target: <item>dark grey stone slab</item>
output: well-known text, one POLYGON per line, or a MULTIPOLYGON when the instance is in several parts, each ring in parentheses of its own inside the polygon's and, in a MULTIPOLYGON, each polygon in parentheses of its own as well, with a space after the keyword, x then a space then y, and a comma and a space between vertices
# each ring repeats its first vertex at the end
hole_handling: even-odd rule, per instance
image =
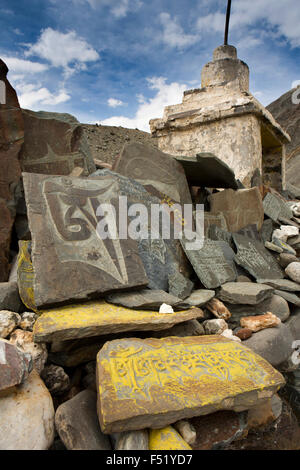
POLYGON ((272 239, 272 234, 275 228, 275 226, 274 222, 270 219, 266 219, 263 223, 261 230, 261 237, 264 243, 265 242, 270 242, 272 239))
POLYGON ((288 204, 283 201, 280 197, 274 194, 267 193, 263 201, 263 205, 265 214, 274 221, 278 221, 279 218, 283 218, 290 219, 293 217, 293 211, 289 208, 288 204))
POLYGON ((261 284, 265 284, 270 286, 276 289, 291 292, 299 292, 300 290, 300 285, 297 283, 290 280, 284 279, 275 280, 265 279, 258 279, 257 282, 261 284))
POLYGON ((172 156, 162 152, 159 149, 140 143, 135 142, 130 144, 125 145, 118 159, 114 162, 113 169, 117 173, 134 179, 151 191, 151 187, 155 188, 160 193, 167 196, 173 200, 181 204, 191 204, 191 198, 188 185, 184 171, 180 163, 172 156))
POLYGON ((176 310, 180 310, 184 308, 190 308, 190 304, 184 304, 182 300, 172 295, 160 290, 158 291, 156 290, 144 289, 139 291, 129 292, 124 293, 120 292, 112 294, 106 296, 106 301, 117 305, 121 305, 128 308, 136 309, 155 310, 159 310, 160 306, 164 303, 170 305, 175 309, 180 303, 180 306, 176 310))
MULTIPOLYGON (((170 276, 179 277, 184 295, 187 287, 187 294, 184 296, 188 296, 193 286, 189 279, 191 268, 182 248, 180 242, 173 237, 173 227, 171 227, 171 235, 170 239, 164 239, 161 235, 161 229, 154 224, 154 228, 158 233, 157 239, 151 239, 150 235, 148 239, 142 239, 137 240, 138 246, 138 253, 141 259, 148 278, 149 282, 147 287, 154 290, 163 290, 172 294, 180 298, 184 298, 179 295, 179 289, 170 291, 169 287, 169 280, 170 276)), ((118 174, 109 170, 105 169, 96 171, 97 176, 93 176, 93 179, 112 179, 116 184, 116 196, 127 196, 127 210, 134 204, 143 204, 150 215, 152 204, 160 205, 162 200, 150 194, 141 184, 134 180, 118 174)), ((148 233, 150 234, 151 224, 150 216, 148 222, 148 233)), ((135 218, 129 217, 129 221, 135 218)))
POLYGON ((237 254, 235 257, 235 262, 237 263, 249 272, 255 279, 281 279, 284 277, 284 273, 274 258, 261 242, 248 238, 238 234, 234 234, 233 237, 237 250, 237 254))
POLYGON ((185 171, 189 184, 196 186, 201 186, 211 188, 227 188, 238 189, 238 185, 234 173, 227 164, 211 153, 200 153, 192 157, 180 156, 176 156, 175 159, 181 163, 185 171))
POLYGON ((222 242, 205 239, 202 249, 196 250, 191 250, 187 249, 187 241, 184 237, 181 242, 186 254, 202 284, 208 289, 213 289, 220 286, 226 282, 235 281, 237 274, 231 262, 228 261, 224 255, 222 247, 222 242))
POLYGON ((241 282, 243 283, 235 282, 223 284, 219 291, 217 297, 223 301, 232 304, 241 304, 256 305, 268 298, 270 298, 273 292, 273 288, 269 286, 261 284, 253 283, 241 282))
POLYGON ((75 178, 24 173, 23 178, 30 230, 32 235, 32 262, 34 273, 34 291, 35 303, 38 308, 94 298, 101 294, 134 287, 143 287, 149 283, 139 254, 137 242, 129 238, 125 240, 119 239, 102 239, 98 234, 97 229, 98 219, 96 212, 101 203, 108 202, 115 206, 117 215, 118 206, 114 198, 118 190, 118 182, 112 177, 92 179, 75 178))
POLYGON ((19 313, 22 309, 22 303, 19 294, 18 286, 17 282, 4 282, 0 283, 0 310, 6 310, 19 313))
POLYGON ((281 290, 275 290, 274 293, 279 296, 283 297, 286 301, 298 307, 300 307, 300 298, 295 294, 281 290))
POLYGON ((204 212, 204 235, 209 238, 209 231, 211 226, 216 226, 222 230, 227 232, 227 223, 225 218, 223 214, 222 213, 216 214, 212 214, 208 212, 204 212))

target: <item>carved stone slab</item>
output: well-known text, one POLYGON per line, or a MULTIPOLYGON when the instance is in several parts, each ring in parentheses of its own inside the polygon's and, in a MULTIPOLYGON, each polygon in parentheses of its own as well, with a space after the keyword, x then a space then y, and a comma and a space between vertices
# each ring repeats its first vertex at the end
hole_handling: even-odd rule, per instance
POLYGON ((32 235, 32 261, 34 273, 34 292, 35 304, 38 308, 94 298, 100 294, 128 288, 146 286, 148 282, 138 251, 137 242, 130 238, 126 240, 110 239, 103 240, 97 233, 97 224, 100 219, 95 215, 100 203, 109 202, 116 206, 112 198, 118 188, 118 184, 113 178, 83 179, 32 174, 24 173, 23 178, 30 230, 32 235))
POLYGON ((98 415, 102 431, 108 433, 149 428, 162 428, 181 419, 208 414, 224 409, 243 411, 273 395, 285 382, 283 377, 266 361, 241 344, 216 336, 207 336, 180 338, 150 339, 141 340, 134 338, 111 341, 106 343, 97 355, 97 375, 98 415))
POLYGON ((152 186, 160 193, 169 197, 174 201, 181 204, 191 204, 191 198, 188 185, 184 171, 181 165, 174 157, 162 152, 156 148, 136 142, 134 143, 125 145, 119 157, 115 162, 113 166, 113 171, 127 177, 133 178, 147 188, 152 186))
POLYGON ((227 231, 227 223, 223 213, 216 214, 212 214, 209 212, 205 212, 204 215, 204 234, 207 238, 209 235, 209 231, 211 227, 212 226, 216 226, 221 229, 225 231, 227 231))
POLYGON ((75 117, 67 114, 44 112, 35 112, 27 110, 23 110, 23 114, 25 130, 25 136, 24 145, 20 156, 22 171, 36 173, 58 175, 69 175, 77 167, 83 168, 85 176, 96 170, 82 127, 75 117))
POLYGON ((288 204, 283 201, 280 197, 275 194, 267 193, 263 201, 264 213, 275 222, 280 218, 292 219, 293 213, 288 204))
POLYGON ((233 238, 237 248, 237 254, 235 257, 235 261, 257 279, 281 279, 285 276, 279 265, 270 253, 264 246, 263 243, 238 234, 234 234, 233 238))
POLYGON ((73 339, 117 333, 128 331, 142 331, 149 330, 153 331, 169 328, 176 324, 190 320, 203 317, 203 313, 201 309, 193 307, 188 310, 166 314, 144 310, 133 310, 119 306, 109 304, 104 301, 98 301, 94 302, 88 302, 84 304, 72 305, 45 311, 37 320, 34 326, 34 340, 37 342, 49 342, 73 339))
MULTIPOLYGON (((148 216, 148 226, 147 224, 148 239, 141 239, 137 240, 138 246, 138 251, 149 281, 148 287, 154 290, 161 290, 168 291, 179 298, 183 298, 184 294, 189 295, 193 285, 188 278, 191 271, 190 266, 179 241, 172 236, 172 226, 170 232, 170 239, 163 238, 158 224, 154 221, 154 229, 157 229, 158 235, 156 238, 151 238, 151 232, 152 218, 148 216), (173 280, 174 289, 170 289, 170 279, 173 280)), ((133 204, 143 204, 147 210, 149 216, 154 205, 159 207, 162 201, 157 197, 150 194, 141 184, 134 180, 105 169, 96 171, 97 176, 90 176, 91 179, 98 178, 113 179, 116 183, 117 196, 126 196, 128 211, 133 204)), ((134 220, 129 216, 129 221, 134 220)))
POLYGON ((228 230, 231 232, 237 232, 245 227, 249 225, 255 224, 260 231, 264 218, 264 214, 261 195, 258 188, 254 187, 255 188, 235 191, 228 189, 212 195, 209 198, 211 206, 211 212, 215 214, 221 212, 223 213, 227 222, 228 230))
POLYGON ((192 265, 198 277, 204 286, 208 289, 213 289, 218 287, 227 282, 235 281, 237 275, 233 263, 232 263, 226 259, 222 247, 222 242, 205 239, 203 247, 198 250, 190 250, 186 249, 186 240, 183 238, 181 242, 186 254, 192 265))

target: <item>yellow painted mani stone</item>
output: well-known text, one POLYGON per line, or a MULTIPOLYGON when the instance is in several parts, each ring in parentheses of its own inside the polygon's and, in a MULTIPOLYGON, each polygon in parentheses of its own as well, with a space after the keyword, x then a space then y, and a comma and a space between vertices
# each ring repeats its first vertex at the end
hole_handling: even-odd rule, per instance
POLYGON ((192 449, 176 430, 171 426, 169 426, 162 429, 150 430, 149 437, 149 450, 192 450, 192 449))
POLYGON ((146 339, 128 338, 107 342, 97 355, 97 375, 98 415, 101 428, 104 433, 120 432, 148 428, 157 429, 162 428, 181 419, 204 415, 223 410, 243 411, 272 396, 285 382, 284 377, 264 359, 245 346, 222 337, 213 335, 194 337, 169 337, 162 339, 150 338, 146 339))
POLYGON ((164 314, 152 311, 140 310, 134 310, 127 308, 110 304, 104 301, 91 301, 83 304, 71 305, 42 311, 42 315, 39 317, 34 326, 34 340, 37 342, 48 342, 103 335, 128 331, 140 331, 149 330, 154 331, 169 328, 176 324, 201 317, 203 316, 203 312, 200 308, 192 307, 191 309, 169 314, 164 314))

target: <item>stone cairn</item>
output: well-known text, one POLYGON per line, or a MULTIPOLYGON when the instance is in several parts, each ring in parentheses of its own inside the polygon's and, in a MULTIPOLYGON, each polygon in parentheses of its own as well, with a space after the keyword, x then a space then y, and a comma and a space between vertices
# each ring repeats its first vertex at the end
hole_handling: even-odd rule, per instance
POLYGON ((174 157, 142 143, 127 143, 111 167, 93 161, 81 124, 70 115, 21 110, 15 93, 6 78, 7 68, 0 64, 1 78, 7 82, 7 105, 0 105, 1 225, 0 240, 0 449, 73 450, 181 450, 259 448, 300 449, 300 433, 296 416, 300 414, 300 376, 298 347, 300 338, 300 202, 290 195, 259 184, 245 189, 228 165, 212 154, 200 154, 187 158, 183 155, 174 157), (109 202, 117 216, 132 224, 136 217, 132 206, 139 203, 150 213, 153 206, 170 215, 173 227, 184 222, 177 207, 192 204, 196 221, 200 204, 204 209, 204 240, 201 247, 191 247, 187 238, 177 239, 172 231, 170 237, 150 237, 150 222, 143 227, 143 237, 100 237, 97 230, 101 217, 98 207, 109 202))

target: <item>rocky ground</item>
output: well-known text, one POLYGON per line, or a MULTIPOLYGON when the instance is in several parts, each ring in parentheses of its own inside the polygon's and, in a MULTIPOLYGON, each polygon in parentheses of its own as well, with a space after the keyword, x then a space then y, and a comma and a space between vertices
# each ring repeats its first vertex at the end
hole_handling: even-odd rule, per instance
MULTIPOLYGON (((4 178, 0 201, 4 209, 0 234, 1 281, 0 286, 0 449, 65 450, 259 450, 300 450, 300 378, 300 202, 295 196, 262 186, 243 189, 230 168, 215 156, 200 155, 189 161, 164 154, 144 140, 135 140, 140 133, 123 129, 125 140, 112 128, 81 126, 72 116, 20 110, 12 88, 11 99, 0 115, 1 126, 7 130, 0 143, 0 157, 4 178), (154 207, 171 220, 171 235, 164 237, 153 214, 136 237, 121 237, 120 224, 114 238, 105 238, 100 231, 124 215, 132 230, 136 225, 136 204, 149 215, 154 207), (204 239, 191 241, 187 235, 177 238, 173 232, 187 226, 188 214, 179 211, 184 204, 193 209, 196 221, 200 214, 198 204, 203 204, 204 239), (11 124, 11 110, 20 117, 11 124), (109 220, 99 208, 111 211, 109 220), (203 170, 208 165, 211 170, 206 177, 203 170), (127 197, 125 206, 118 206, 127 197)), ((7 77, 2 66, 0 79, 7 77)))

